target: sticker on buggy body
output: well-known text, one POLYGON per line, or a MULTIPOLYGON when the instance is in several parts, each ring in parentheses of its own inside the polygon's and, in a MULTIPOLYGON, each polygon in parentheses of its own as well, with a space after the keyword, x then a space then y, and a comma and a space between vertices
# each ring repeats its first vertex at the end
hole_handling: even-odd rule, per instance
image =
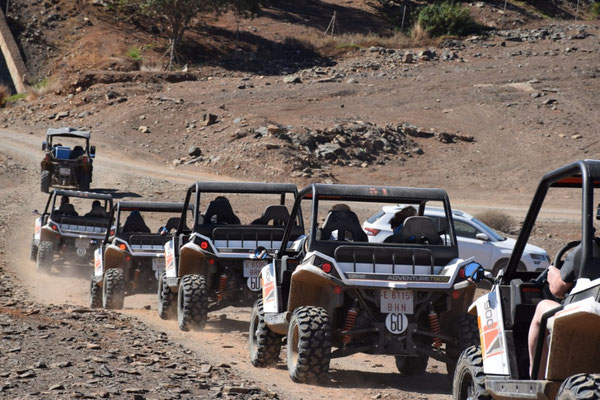
POLYGON ((493 291, 481 297, 476 301, 477 307, 477 320, 480 336, 483 360, 484 372, 489 374, 508 375, 508 360, 505 348, 506 341, 501 312, 501 303, 497 291, 493 291))
POLYGON ((98 247, 94 252, 94 275, 98 277, 103 275, 103 266, 102 251, 102 247, 98 247))
POLYGON ((174 248, 174 238, 167 242, 164 247, 165 249, 165 262, 166 276, 172 278, 176 277, 175 259, 174 248))
POLYGON ((266 266, 262 269, 261 278, 262 289, 263 297, 263 306, 264 312, 277 313, 278 309, 277 290, 275 278, 275 266, 273 262, 266 266))
POLYGON ((39 241, 41 236, 41 226, 42 228, 41 221, 41 217, 38 217, 35 222, 34 239, 39 241))

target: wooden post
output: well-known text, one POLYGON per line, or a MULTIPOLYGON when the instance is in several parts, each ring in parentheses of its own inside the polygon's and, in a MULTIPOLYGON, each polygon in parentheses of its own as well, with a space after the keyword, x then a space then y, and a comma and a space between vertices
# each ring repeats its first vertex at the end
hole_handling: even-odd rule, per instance
POLYGON ((402 19, 401 26, 401 31, 405 30, 404 29, 405 17, 406 8, 406 4, 404 4, 402 19))

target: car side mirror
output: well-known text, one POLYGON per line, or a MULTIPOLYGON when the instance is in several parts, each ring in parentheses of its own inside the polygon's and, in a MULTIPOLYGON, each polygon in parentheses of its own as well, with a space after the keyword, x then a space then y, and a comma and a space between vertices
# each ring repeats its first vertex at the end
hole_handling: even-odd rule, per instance
POLYGON ((91 158, 95 158, 96 148, 95 146, 91 146, 90 149, 90 156, 91 158))
POLYGON ((48 143, 45 141, 43 141, 42 144, 42 150, 45 151, 46 151, 48 147, 48 143))
POLYGON ((480 233, 476 234, 476 239, 483 241, 489 241, 489 238, 487 234, 483 233, 480 233))

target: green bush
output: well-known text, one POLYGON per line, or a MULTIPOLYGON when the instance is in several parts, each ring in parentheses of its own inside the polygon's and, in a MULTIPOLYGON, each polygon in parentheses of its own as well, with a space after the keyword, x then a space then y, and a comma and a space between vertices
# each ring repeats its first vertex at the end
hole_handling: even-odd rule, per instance
POLYGON ((600 17, 600 1, 596 1, 598 2, 593 3, 591 7, 591 10, 592 16, 596 18, 600 17))
POLYGON ((130 58, 131 60, 136 61, 141 61, 142 59, 141 52, 142 54, 142 49, 138 47, 132 47, 128 49, 127 54, 130 58))
POLYGON ((428 5, 422 8, 419 13, 417 21, 425 31, 432 36, 455 35, 461 36, 473 32, 477 26, 470 14, 469 9, 451 1, 443 1, 445 2, 428 5))

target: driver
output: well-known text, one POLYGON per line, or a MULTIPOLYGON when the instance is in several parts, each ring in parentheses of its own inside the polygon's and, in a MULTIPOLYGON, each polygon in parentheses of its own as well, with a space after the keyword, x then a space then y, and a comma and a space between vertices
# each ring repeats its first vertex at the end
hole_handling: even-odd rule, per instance
MULTIPOLYGON (((547 279, 551 293, 558 299, 563 299, 567 293, 573 287, 579 271, 577 270, 580 264, 582 248, 580 243, 567 256, 560 270, 553 265, 549 265, 547 279)), ((543 314, 561 305, 553 300, 544 299, 538 304, 530 326, 528 337, 528 344, 530 363, 530 376, 532 372, 533 360, 540 329, 541 321, 543 314)), ((547 346, 545 345, 542 351, 542 354, 538 377, 530 377, 533 379, 543 379, 547 354, 547 346)))
POLYGON ((63 196, 62 196, 60 201, 60 205, 56 212, 62 215, 67 216, 78 216, 78 214, 72 204, 70 204, 69 197, 65 195, 63 196))

